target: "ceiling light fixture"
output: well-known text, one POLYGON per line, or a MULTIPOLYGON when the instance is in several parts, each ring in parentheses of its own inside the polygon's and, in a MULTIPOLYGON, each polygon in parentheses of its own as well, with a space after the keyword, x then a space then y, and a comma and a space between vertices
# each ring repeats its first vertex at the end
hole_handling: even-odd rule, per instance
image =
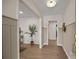
POLYGON ((54 7, 56 5, 56 1, 54 0, 48 0, 47 3, 47 7, 54 7))
POLYGON ((19 11, 20 14, 23 14, 23 11, 19 11))

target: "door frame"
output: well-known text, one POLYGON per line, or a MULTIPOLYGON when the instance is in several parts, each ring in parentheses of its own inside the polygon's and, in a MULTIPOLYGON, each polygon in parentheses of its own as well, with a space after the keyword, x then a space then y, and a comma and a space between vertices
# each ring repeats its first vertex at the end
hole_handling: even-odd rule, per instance
MULTIPOLYGON (((56 24, 57 25, 58 25, 57 22, 58 21, 48 21, 47 28, 47 45, 49 40, 48 33, 49 31, 48 27, 49 29, 49 22, 55 22, 56 24)), ((56 35, 56 41, 57 41, 58 36, 56 32, 57 37, 56 35)), ((57 28, 59 27, 57 26, 56 29, 57 33, 58 32, 57 28)), ((56 43, 56 44, 57 44, 58 43, 56 43)))

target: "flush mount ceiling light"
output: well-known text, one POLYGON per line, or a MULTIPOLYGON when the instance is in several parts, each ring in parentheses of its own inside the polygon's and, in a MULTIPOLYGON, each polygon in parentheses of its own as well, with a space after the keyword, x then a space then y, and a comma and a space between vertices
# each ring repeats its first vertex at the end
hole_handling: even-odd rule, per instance
POLYGON ((23 11, 19 11, 20 14, 23 14, 23 11))
POLYGON ((56 1, 54 0, 48 0, 47 3, 47 7, 54 7, 56 5, 56 1))

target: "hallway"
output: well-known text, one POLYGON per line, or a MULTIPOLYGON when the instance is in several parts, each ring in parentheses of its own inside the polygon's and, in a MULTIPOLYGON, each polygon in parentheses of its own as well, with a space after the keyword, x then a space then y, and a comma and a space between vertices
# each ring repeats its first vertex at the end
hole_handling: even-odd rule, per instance
POLYGON ((76 59, 76 15, 75 17, 76 13, 76 0, 2 0, 2 16, 1 14, 2 20, 2 25, 1 29, 2 34, 1 39, 2 37, 2 58, 5 59, 76 59), (30 43, 33 42, 33 40, 35 45, 31 46, 30 43), (57 24, 51 24, 49 27, 49 23, 54 23, 54 22, 57 24), (49 41, 48 43, 48 39, 51 40, 53 39, 54 41, 49 41), (55 39, 56 40, 58 41, 56 43, 55 39), (20 29, 21 27, 21 31, 20 29), (20 49, 22 50, 19 50, 20 49))
POLYGON ((24 45, 26 46, 26 50, 23 51, 23 53, 22 51, 20 55, 21 59, 68 59, 62 48, 63 47, 60 47, 56 46, 56 41, 49 41, 49 45, 45 46, 41 49, 39 48, 35 45, 31 47, 30 45, 24 45))

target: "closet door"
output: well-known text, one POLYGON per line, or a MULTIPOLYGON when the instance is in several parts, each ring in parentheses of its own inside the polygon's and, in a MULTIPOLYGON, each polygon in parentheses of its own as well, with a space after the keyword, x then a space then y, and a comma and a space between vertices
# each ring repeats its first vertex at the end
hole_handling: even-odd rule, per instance
POLYGON ((2 30, 2 44, 3 46, 2 47, 3 51, 2 49, 3 53, 2 52, 3 59, 11 59, 11 56, 10 47, 11 49, 10 44, 11 44, 10 41, 11 37, 10 30, 10 25, 4 24, 3 23, 2 30))

